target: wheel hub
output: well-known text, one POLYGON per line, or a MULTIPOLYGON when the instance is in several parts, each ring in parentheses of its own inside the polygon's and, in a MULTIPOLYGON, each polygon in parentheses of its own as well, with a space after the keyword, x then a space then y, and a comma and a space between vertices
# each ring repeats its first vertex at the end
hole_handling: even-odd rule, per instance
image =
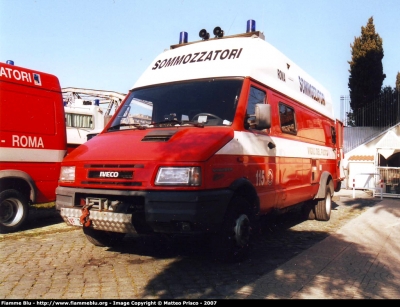
POLYGON ((248 217, 244 214, 243 214, 236 220, 236 224, 234 228, 235 238, 236 242, 239 246, 243 246, 247 244, 249 240, 250 234, 250 222, 248 217))
POLYGON ((1 223, 6 224, 10 226, 12 226, 19 222, 19 221, 22 217, 23 212, 22 211, 22 205, 18 200, 13 198, 9 198, 2 202, 0 206, 0 219, 1 223))
POLYGON ((15 215, 14 211, 14 207, 12 202, 8 200, 7 200, 3 202, 0 207, 0 221, 3 223, 5 223, 9 221, 15 215))

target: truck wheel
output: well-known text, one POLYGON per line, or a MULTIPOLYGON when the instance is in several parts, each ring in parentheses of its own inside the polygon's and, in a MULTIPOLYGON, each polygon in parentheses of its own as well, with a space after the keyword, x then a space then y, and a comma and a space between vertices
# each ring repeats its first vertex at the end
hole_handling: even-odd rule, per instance
POLYGON ((247 256, 250 249, 250 243, 252 235, 252 224, 253 219, 249 204, 243 197, 237 196, 232 199, 227 211, 220 231, 211 238, 211 247, 215 257, 218 261, 225 262, 237 262, 242 260, 247 256))
POLYGON ((333 191, 338 192, 341 190, 341 183, 343 182, 339 181, 337 184, 336 189, 333 191))
POLYGON ((315 200, 309 200, 304 203, 301 209, 301 212, 302 218, 309 220, 313 220, 316 218, 315 214, 315 210, 317 203, 317 201, 315 200))
POLYGON ((105 247, 111 247, 116 245, 122 241, 125 235, 124 233, 119 233, 106 231, 98 230, 91 228, 85 227, 84 226, 83 231, 86 237, 89 242, 96 246, 105 247))
POLYGON ((315 218, 320 221, 327 221, 330 219, 332 203, 331 190, 329 183, 326 187, 325 194, 325 198, 321 200, 318 201, 315 207, 315 218))
POLYGON ((13 232, 19 229, 26 219, 28 215, 29 206, 27 197, 18 191, 13 189, 9 189, 4 191, 0 193, 0 229, 1 233, 6 233, 13 232))

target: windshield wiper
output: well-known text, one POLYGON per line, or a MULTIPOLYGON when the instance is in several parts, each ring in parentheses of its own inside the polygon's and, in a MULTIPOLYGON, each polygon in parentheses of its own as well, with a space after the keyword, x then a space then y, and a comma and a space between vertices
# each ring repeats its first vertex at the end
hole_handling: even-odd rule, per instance
POLYGON ((187 125, 191 125, 195 127, 205 128, 204 127, 204 123, 187 122, 186 122, 187 123, 183 124, 183 126, 187 125))
POLYGON ((197 123, 186 121, 180 121, 176 120, 172 119, 174 120, 168 120, 152 123, 151 126, 164 127, 173 125, 174 126, 178 127, 182 127, 190 125, 191 126, 203 128, 205 124, 201 123, 197 123))
POLYGON ((130 124, 122 123, 111 127, 106 130, 108 131, 112 131, 119 130, 120 127, 133 126, 134 129, 143 130, 147 129, 146 128, 146 126, 143 126, 139 124, 130 124))
POLYGON ((180 125, 182 124, 180 121, 173 119, 169 120, 166 120, 158 122, 154 122, 150 125, 156 126, 169 125, 171 125, 175 124, 180 125))

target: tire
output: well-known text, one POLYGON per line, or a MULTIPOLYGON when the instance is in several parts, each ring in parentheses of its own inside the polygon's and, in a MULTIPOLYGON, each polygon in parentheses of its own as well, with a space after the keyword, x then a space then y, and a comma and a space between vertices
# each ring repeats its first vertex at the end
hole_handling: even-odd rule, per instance
POLYGON ((112 247, 116 245, 122 241, 125 236, 125 233, 120 233, 98 230, 84 226, 83 231, 86 237, 89 242, 96 246, 103 247, 112 247))
POLYGON ((315 218, 320 221, 329 221, 331 213, 332 204, 331 189, 331 188, 329 183, 326 187, 325 192, 325 198, 321 200, 318 201, 315 207, 315 218))
POLYGON ((16 231, 23 225, 28 215, 29 207, 29 201, 27 197, 18 191, 13 189, 9 189, 4 191, 0 193, 0 233, 8 233, 16 231))
POLYGON ((315 200, 309 200, 304 203, 301 209, 301 214, 302 218, 309 220, 315 220, 316 217, 315 212, 317 201, 315 200))
POLYGON ((337 184, 336 189, 333 191, 338 192, 341 190, 341 186, 342 182, 340 180, 337 184))
POLYGON ((232 199, 230 204, 228 207, 223 223, 219 232, 212 236, 211 241, 211 250, 215 259, 221 262, 239 262, 243 260, 247 257, 250 250, 254 219, 250 209, 250 205, 242 196, 237 196, 232 199))

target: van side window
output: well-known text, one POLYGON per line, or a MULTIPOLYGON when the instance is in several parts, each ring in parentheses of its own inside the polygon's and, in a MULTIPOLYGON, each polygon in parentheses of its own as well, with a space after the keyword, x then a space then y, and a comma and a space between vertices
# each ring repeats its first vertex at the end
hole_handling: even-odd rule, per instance
POLYGON ((245 121, 245 128, 247 129, 251 127, 251 123, 254 121, 255 109, 255 105, 258 104, 264 104, 265 100, 266 94, 265 92, 259 89, 252 86, 250 89, 250 93, 248 98, 248 102, 245 121))
POLYGON ((336 131, 335 127, 331 126, 331 130, 332 142, 334 144, 336 144, 336 131))
POLYGON ((297 134, 297 130, 295 116, 295 112, 293 108, 284 104, 281 101, 279 104, 279 111, 280 123, 282 132, 292 134, 297 134))

